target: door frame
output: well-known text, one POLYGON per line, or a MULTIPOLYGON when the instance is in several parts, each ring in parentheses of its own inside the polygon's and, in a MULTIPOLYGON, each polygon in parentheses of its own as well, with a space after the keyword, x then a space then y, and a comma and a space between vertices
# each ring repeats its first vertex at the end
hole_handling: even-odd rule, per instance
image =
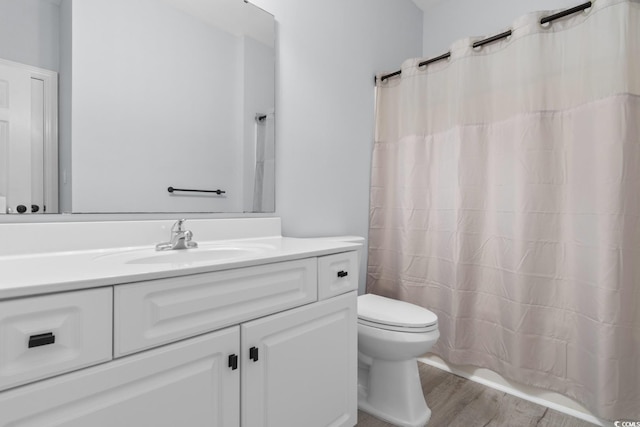
POLYGON ((44 180, 44 204, 48 213, 58 213, 58 197, 59 193, 58 162, 58 73, 53 71, 7 60, 0 58, 0 64, 6 66, 20 69, 28 72, 32 78, 40 80, 44 82, 44 164, 43 178, 44 180))

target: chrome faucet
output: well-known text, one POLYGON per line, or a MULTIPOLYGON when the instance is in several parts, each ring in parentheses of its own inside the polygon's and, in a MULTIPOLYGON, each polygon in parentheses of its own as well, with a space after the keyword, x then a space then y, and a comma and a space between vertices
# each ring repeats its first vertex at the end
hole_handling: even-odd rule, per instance
POLYGON ((172 226, 170 240, 169 242, 160 243, 155 246, 157 251, 173 250, 197 248, 198 244, 192 240, 193 234, 190 230, 182 229, 186 219, 180 219, 172 226))

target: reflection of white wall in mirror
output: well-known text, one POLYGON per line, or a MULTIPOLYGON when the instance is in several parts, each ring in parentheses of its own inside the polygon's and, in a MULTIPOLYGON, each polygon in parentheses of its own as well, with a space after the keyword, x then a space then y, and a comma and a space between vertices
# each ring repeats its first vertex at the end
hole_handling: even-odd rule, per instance
POLYGON ((244 145, 244 172, 243 176, 244 190, 243 211, 248 212, 270 212, 275 210, 274 202, 275 194, 274 184, 275 180, 274 172, 262 179, 269 187, 263 193, 268 202, 261 205, 259 210, 254 204, 257 142, 259 137, 259 131, 270 132, 269 140, 272 144, 275 138, 274 131, 274 85, 275 77, 274 56, 272 48, 253 39, 244 37, 243 44, 244 95, 243 99, 244 145), (255 120, 256 114, 269 115, 269 126, 263 126, 259 127, 255 120))
POLYGON ((71 151, 72 147, 71 138, 71 103, 72 81, 72 0, 61 0, 60 5, 60 60, 59 83, 59 175, 58 179, 59 185, 59 212, 72 212, 71 197, 71 181, 72 177, 71 162, 71 151))
POLYGON ((256 123, 255 149, 256 155, 253 198, 252 212, 268 212, 275 211, 275 138, 274 131, 275 117, 273 113, 258 116, 256 123))
POLYGON ((59 9, 58 2, 54 0, 0 0, 0 58, 54 71, 59 71, 59 9))
POLYGON ((242 0, 161 0, 186 13, 203 20, 213 26, 239 37, 248 37, 266 44, 273 49, 275 42, 273 35, 273 20, 271 16, 254 7, 247 7, 242 0))
POLYGON ((220 150, 212 141, 237 141, 241 118, 241 105, 219 104, 216 99, 237 99, 241 86, 239 39, 212 27, 157 0, 85 0, 73 3, 73 71, 72 122, 73 212, 159 212, 212 211, 229 212, 242 210, 242 144, 227 144, 220 150), (169 186, 200 189, 222 189, 227 191, 227 197, 170 196, 166 191, 169 186), (216 52, 209 56, 201 52, 216 52))
POLYGON ((7 100, 2 98, 6 91, 6 86, 5 82, 0 81, 0 206, 0 214, 4 214, 7 213, 6 199, 7 193, 8 169, 9 165, 8 160, 8 123, 5 117, 3 117, 2 110, 7 100))

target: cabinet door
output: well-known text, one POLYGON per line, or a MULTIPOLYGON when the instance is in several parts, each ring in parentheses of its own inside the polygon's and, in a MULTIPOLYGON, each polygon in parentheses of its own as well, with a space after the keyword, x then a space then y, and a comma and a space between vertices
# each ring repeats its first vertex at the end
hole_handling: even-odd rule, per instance
POLYGON ((229 354, 239 354, 239 326, 231 328, 142 353, 99 366, 86 369, 5 392, 0 394, 0 427, 117 427, 170 427, 183 426, 194 427, 215 426, 226 427, 239 426, 239 369, 232 370, 229 366, 229 354))
POLYGON ((351 292, 344 295, 243 324, 241 328, 242 374, 242 427, 298 427, 355 426, 357 419, 357 326, 356 293, 351 292))

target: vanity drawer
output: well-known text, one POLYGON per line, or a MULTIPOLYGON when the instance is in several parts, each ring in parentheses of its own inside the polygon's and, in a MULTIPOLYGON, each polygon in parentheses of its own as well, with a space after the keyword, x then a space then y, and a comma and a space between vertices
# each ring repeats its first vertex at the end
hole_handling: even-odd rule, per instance
POLYGON ((107 361, 112 359, 112 307, 113 293, 111 287, 105 288, 12 300, 0 301, 0 390, 6 389, 59 374, 107 361))
POLYGON ((312 302, 317 300, 317 264, 315 258, 300 260, 165 279, 116 286, 114 298, 114 356, 117 357, 178 340, 312 302))
POLYGON ((322 300, 358 289, 358 284, 359 268, 356 250, 332 255, 324 256, 318 258, 318 299, 322 300))

